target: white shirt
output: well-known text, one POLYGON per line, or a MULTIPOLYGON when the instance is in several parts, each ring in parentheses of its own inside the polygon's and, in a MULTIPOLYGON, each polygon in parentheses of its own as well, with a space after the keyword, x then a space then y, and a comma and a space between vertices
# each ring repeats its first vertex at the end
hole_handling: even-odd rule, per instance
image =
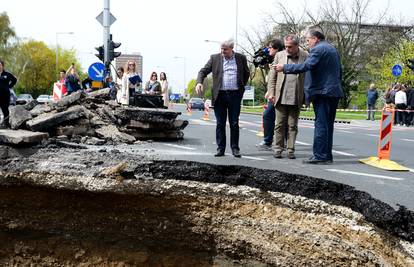
POLYGON ((395 97, 395 104, 405 104, 406 106, 407 102, 407 98, 406 93, 402 90, 398 90, 400 91, 396 92, 395 97))

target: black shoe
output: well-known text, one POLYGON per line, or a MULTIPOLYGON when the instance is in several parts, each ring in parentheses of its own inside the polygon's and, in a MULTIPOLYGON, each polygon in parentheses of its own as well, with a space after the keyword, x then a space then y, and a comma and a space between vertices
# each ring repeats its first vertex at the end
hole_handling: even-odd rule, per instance
POLYGON ((274 152, 273 156, 275 156, 273 157, 279 159, 282 158, 282 152, 281 152, 277 151, 279 152, 274 152))
POLYGON ((217 150, 217 153, 213 155, 216 157, 221 157, 225 155, 225 152, 222 150, 217 150))
POLYGON ((232 152, 233 156, 239 158, 241 157, 240 150, 238 149, 233 149, 232 152))
POLYGON ((294 153, 293 152, 289 152, 287 156, 289 160, 290 159, 296 159, 296 157, 294 153))
POLYGON ((260 143, 255 146, 259 149, 257 150, 267 151, 271 151, 272 147, 271 144, 268 144, 263 141, 263 142, 260 143))
POLYGON ((330 164, 334 161, 330 160, 323 160, 317 159, 313 157, 309 158, 311 159, 303 160, 304 165, 305 164, 318 164, 323 165, 330 164))

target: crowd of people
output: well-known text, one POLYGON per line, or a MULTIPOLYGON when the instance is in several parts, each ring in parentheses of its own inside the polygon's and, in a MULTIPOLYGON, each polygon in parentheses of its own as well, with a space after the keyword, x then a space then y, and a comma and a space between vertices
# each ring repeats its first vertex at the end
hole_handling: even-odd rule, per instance
POLYGON ((384 96, 386 104, 390 107, 394 107, 396 111, 394 119, 394 125, 399 125, 414 126, 414 90, 411 86, 402 84, 401 83, 397 83, 388 88, 384 96))

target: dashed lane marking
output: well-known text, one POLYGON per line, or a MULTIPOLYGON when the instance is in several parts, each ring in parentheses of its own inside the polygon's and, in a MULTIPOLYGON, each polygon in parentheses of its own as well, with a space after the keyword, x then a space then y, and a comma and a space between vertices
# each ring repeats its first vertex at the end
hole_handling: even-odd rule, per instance
POLYGON ((248 129, 248 131, 256 134, 260 132, 259 131, 253 130, 248 129))
POLYGON ((243 158, 254 160, 260 161, 264 161, 267 160, 262 158, 256 157, 246 156, 242 155, 242 159, 243 158))
POLYGON ((409 142, 414 142, 414 140, 410 139, 401 139, 401 140, 409 142))
POLYGON ((354 132, 343 130, 338 130, 337 132, 347 133, 352 134, 354 134, 354 132))
POLYGON ((196 150, 196 148, 189 147, 177 145, 171 144, 162 144, 166 146, 173 147, 182 149, 191 150, 196 150))
POLYGON ((297 141, 296 142, 296 143, 302 145, 307 146, 311 146, 311 144, 303 142, 297 141))
POLYGON ((326 169, 327 171, 334 172, 342 174, 350 174, 354 175, 370 177, 384 179, 397 181, 401 181, 405 179, 402 178, 389 176, 381 175, 366 173, 349 171, 337 169, 326 169))
POLYGON ((345 156, 356 157, 356 155, 350 153, 334 150, 331 151, 337 154, 345 156))
POLYGON ((379 135, 377 134, 365 134, 365 135, 373 137, 379 137, 379 135))

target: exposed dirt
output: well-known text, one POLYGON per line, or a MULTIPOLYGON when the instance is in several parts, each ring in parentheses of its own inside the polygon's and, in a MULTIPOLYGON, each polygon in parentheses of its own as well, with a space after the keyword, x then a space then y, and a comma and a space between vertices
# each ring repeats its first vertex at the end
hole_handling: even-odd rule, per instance
POLYGON ((34 149, 18 150, 0 146, 0 266, 236 266, 414 266, 413 223, 413 213, 404 209, 398 211, 362 192, 356 191, 352 187, 324 180, 278 172, 237 166, 222 166, 178 161, 162 162, 148 156, 138 145, 129 147, 127 154, 122 146, 83 150, 67 149, 34 149))

